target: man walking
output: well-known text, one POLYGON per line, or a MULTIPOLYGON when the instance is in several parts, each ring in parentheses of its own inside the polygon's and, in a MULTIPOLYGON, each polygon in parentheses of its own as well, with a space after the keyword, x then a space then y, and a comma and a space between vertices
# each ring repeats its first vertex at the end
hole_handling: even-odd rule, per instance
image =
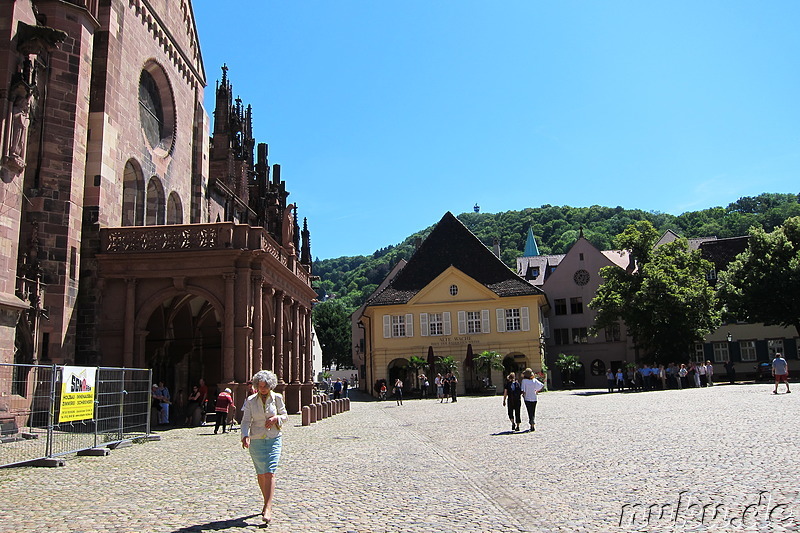
POLYGON ((788 378, 788 362, 783 358, 781 353, 776 353, 776 357, 772 362, 772 373, 775 379, 775 388, 772 394, 778 394, 778 386, 782 381, 786 386, 786 393, 790 393, 788 378))

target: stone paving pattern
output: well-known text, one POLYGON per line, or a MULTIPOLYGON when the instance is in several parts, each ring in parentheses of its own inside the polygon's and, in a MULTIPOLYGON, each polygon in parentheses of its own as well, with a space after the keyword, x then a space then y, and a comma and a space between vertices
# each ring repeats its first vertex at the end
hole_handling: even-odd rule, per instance
POLYGON ((260 523, 260 497, 248 453, 239 446, 239 431, 214 436, 210 427, 161 430, 162 440, 116 450, 106 457, 70 457, 65 468, 20 467, 0 470, 0 531, 92 532, 267 531, 278 532, 514 532, 679 531, 796 531, 800 529, 800 443, 797 438, 800 419, 800 389, 791 394, 771 395, 772 385, 751 384, 676 391, 602 394, 598 391, 550 392, 541 395, 537 411, 537 431, 512 433, 499 397, 462 397, 454 404, 425 400, 352 402, 351 410, 303 428, 300 416, 292 416, 284 434, 284 454, 278 473, 273 524, 265 528, 260 523), (645 513, 652 504, 665 511, 663 516, 645 513))

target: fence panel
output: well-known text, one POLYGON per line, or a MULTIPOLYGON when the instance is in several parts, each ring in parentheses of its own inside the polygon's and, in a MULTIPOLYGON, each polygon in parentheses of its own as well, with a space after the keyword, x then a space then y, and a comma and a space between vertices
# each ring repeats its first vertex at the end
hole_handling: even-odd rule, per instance
POLYGON ((0 429, 0 466, 39 459, 47 456, 49 452, 48 429, 50 425, 51 409, 53 402, 55 375, 51 366, 0 364, 0 429))
POLYGON ((150 389, 151 371, 147 369, 110 368, 102 367, 95 369, 94 413, 92 419, 60 422, 62 366, 0 364, 0 467, 45 458, 60 456, 99 446, 105 446, 124 440, 147 436, 150 429, 150 389))

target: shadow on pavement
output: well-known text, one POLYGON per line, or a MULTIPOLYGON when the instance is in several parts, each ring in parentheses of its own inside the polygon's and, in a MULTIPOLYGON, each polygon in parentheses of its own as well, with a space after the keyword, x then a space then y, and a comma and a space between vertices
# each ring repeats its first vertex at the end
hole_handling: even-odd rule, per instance
MULTIPOLYGON (((253 514, 247 516, 225 520, 218 521, 190 526, 173 531, 172 533, 201 532, 202 531, 222 531, 226 529, 234 528, 253 527, 253 525, 246 522, 245 520, 261 516, 258 514, 253 514)), ((260 527, 267 527, 263 523, 260 527)))

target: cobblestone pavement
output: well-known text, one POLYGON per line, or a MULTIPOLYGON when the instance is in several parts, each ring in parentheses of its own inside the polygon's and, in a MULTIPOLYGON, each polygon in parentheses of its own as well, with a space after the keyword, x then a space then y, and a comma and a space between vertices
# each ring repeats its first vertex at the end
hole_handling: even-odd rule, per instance
MULTIPOLYGON (((774 396, 770 385, 758 384, 643 393, 604 394, 597 391, 551 392, 540 395, 535 432, 512 433, 499 397, 464 397, 454 404, 409 399, 402 407, 393 402, 352 402, 352 410, 303 428, 299 416, 292 416, 284 437, 284 455, 276 478, 275 518, 268 532, 374 532, 795 531, 800 523, 800 444, 797 438, 800 416, 800 391, 774 396)), ((163 440, 116 450, 106 457, 71 457, 64 468, 14 468, 0 470, 0 531, 99 532, 259 531, 261 502, 249 456, 239 445, 239 432, 215 436, 209 427, 160 431, 163 440)))

